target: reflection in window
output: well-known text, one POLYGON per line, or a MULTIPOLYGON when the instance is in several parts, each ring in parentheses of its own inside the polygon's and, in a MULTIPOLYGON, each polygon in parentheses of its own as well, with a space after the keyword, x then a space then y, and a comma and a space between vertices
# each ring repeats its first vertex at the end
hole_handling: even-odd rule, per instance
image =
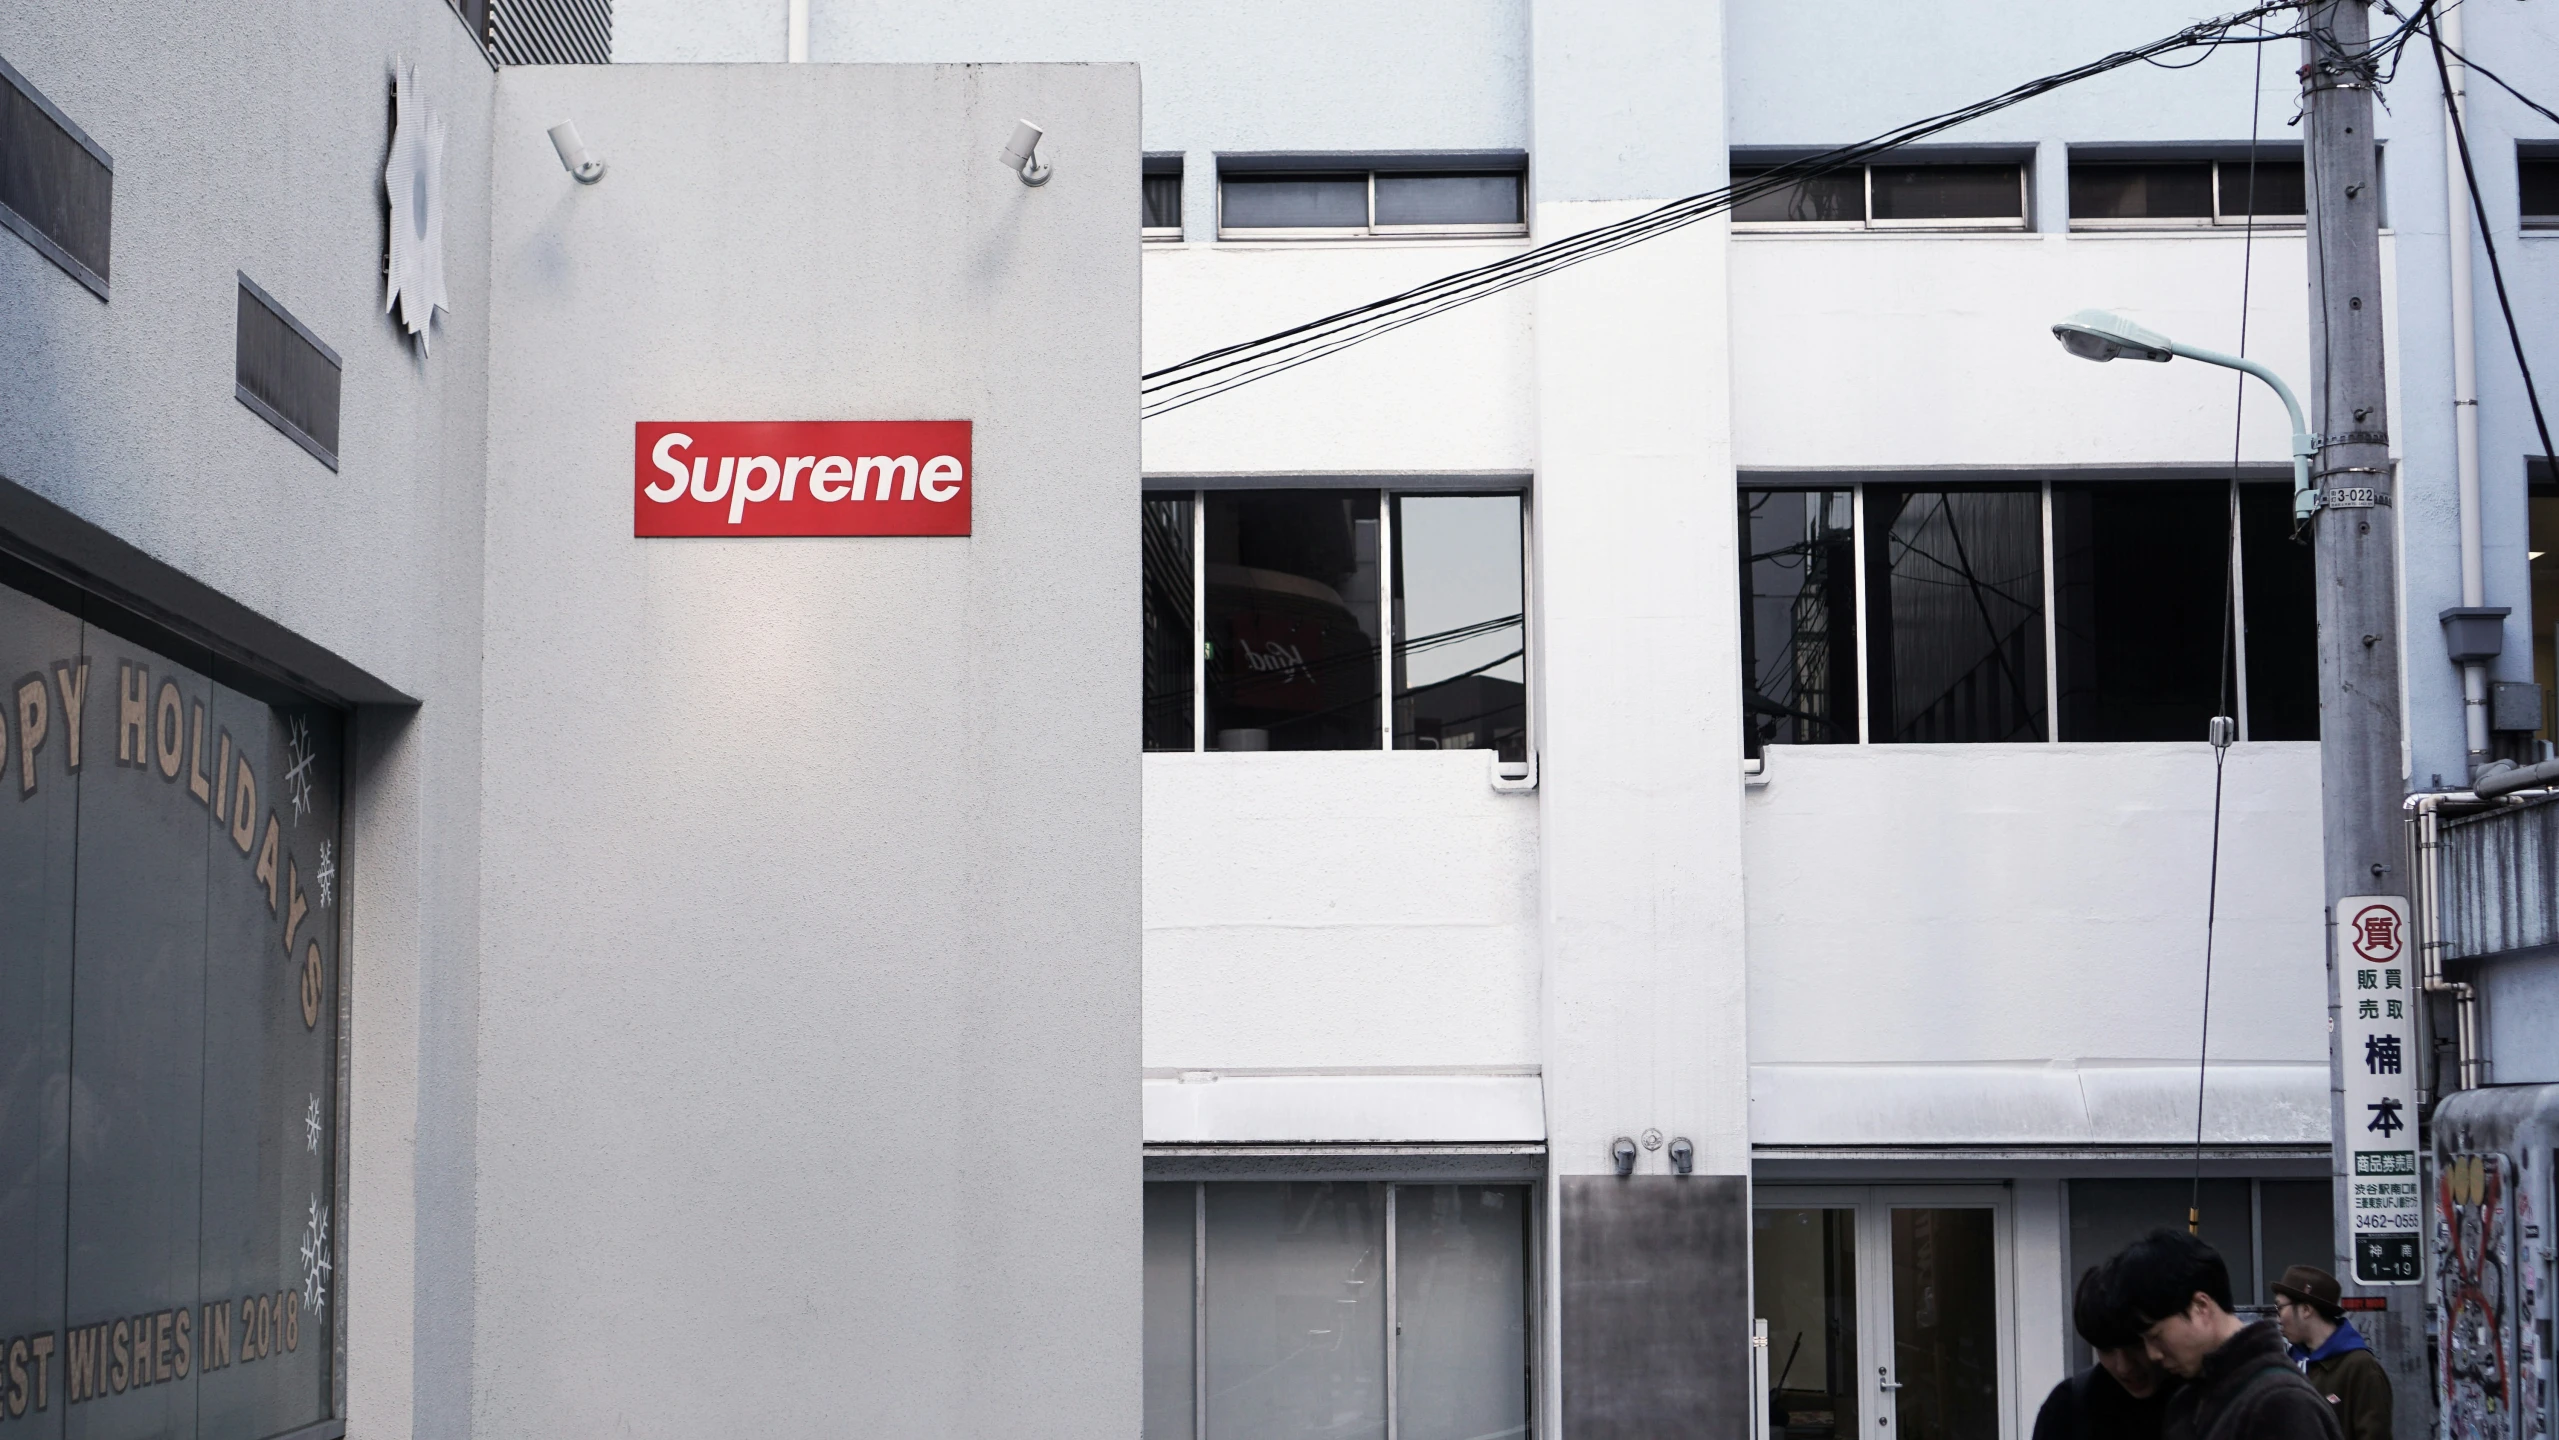
POLYGON ((1307 491, 1212 493, 1205 499, 1209 748, 1220 750, 1315 750, 1379 747, 1379 495, 1374 491, 1307 491))
POLYGON ((1395 1307, 1399 1440, 1463 1440, 1527 1434, 1530 1399, 1526 1266, 1526 1201, 1519 1187, 1474 1185, 1396 1186, 1397 1284, 1395 1307))
POLYGON ((1289 229, 1365 229, 1369 222, 1368 178, 1363 174, 1306 175, 1244 173, 1222 177, 1221 227, 1232 230, 1289 229))
POLYGON ((2289 482, 2243 484, 2240 488, 2241 560, 2248 691, 2248 737, 2251 741, 2314 740, 2320 737, 2313 555, 2309 546, 2294 539, 2293 494, 2289 482))
POLYGON ((1874 739, 1894 741, 2037 741, 2046 737, 2040 494, 2033 489, 1910 490, 1874 486, 1867 492, 1870 686, 1869 707, 1874 739))
MULTIPOLYGON (((1866 219, 1865 171, 1859 167, 1771 185, 1735 202, 1731 216, 1736 223, 1814 224, 1861 223, 1866 219)), ((1759 181, 1773 172, 1768 169, 1737 167, 1732 172, 1735 187, 1759 181)))
POLYGON ((1206 1342, 1209 1434, 1221 1440, 1384 1439, 1386 1405, 1385 1186, 1359 1183, 1288 1182, 1207 1186, 1206 1342))
POLYGON ((1870 169, 1871 217, 1877 221, 2007 221, 2022 224, 2024 216, 2023 166, 2012 164, 1879 165, 1870 169))
POLYGON ((1194 748, 1194 618, 1193 505, 1189 499, 1148 498, 1144 501, 1142 535, 1143 689, 1143 747, 1148 750, 1189 750, 1194 748))
POLYGON ((1857 740, 1854 552, 1852 541, 1851 491, 1748 490, 1741 492, 1741 531, 1749 558, 1742 577, 1742 644, 1747 706, 1746 755, 1757 756, 1764 744, 1850 743, 1857 740))
POLYGON ((2229 485, 2217 482, 2061 484, 2052 487, 2059 736, 2064 741, 2205 740, 2210 718, 2235 706, 2235 678, 2223 670, 2231 651, 2224 634, 2229 573, 2229 485))
POLYGON ((1148 157, 1143 163, 1141 190, 1142 214, 1142 233, 1149 239, 1179 239, 1181 231, 1182 162, 1179 157, 1148 157))
POLYGON ((1857 1423, 1863 1385, 1857 1354, 1856 1210, 1841 1208, 1765 1208, 1754 1211, 1752 1257, 1755 1302, 1768 1324, 1771 1433, 1786 1440, 1850 1440, 1863 1434, 1857 1423))
POLYGON ((1891 1305, 1895 1412, 1903 1440, 1979 1440, 1999 1434, 1998 1307, 1994 1214, 1987 1208, 1895 1208, 1891 1212, 1891 1305))
POLYGON ((1395 748, 1404 749, 1492 749, 1511 762, 1525 759, 1525 636, 1521 555, 1521 499, 1516 495, 1491 496, 1404 496, 1393 500, 1395 748))
POLYGON ((2209 220, 2214 214, 2213 164, 2209 161, 2134 163, 2088 163, 2073 156, 2068 173, 2070 214, 2073 220, 2143 220, 2184 219, 2209 220))

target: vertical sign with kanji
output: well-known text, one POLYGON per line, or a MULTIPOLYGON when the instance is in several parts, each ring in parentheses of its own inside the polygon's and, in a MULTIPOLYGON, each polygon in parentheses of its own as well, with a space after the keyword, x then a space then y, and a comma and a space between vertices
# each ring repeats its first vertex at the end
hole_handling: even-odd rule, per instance
POLYGON ((2418 1169, 2415 1088, 2418 1057, 2412 1042, 2416 980, 2404 897, 2363 896, 2341 898, 2336 909, 2335 939, 2343 1065, 2343 1146, 2349 1161, 2348 1239, 2353 1278, 2364 1285, 2414 1284, 2421 1280, 2422 1205, 2418 1169))

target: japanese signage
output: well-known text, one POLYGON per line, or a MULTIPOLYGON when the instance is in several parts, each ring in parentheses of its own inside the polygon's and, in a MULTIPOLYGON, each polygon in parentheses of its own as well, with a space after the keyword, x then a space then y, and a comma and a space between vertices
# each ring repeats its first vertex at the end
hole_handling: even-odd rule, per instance
POLYGON ((634 536, 643 537, 712 536, 964 536, 971 533, 973 480, 971 421, 808 421, 804 422, 640 422, 635 425, 634 536))
POLYGON ((2367 1285, 2412 1284, 2421 1280, 2420 1244, 2422 1208, 2417 1150, 2415 1083, 2418 1056, 2412 1043, 2416 980, 2404 898, 2393 896, 2343 897, 2336 907, 2334 932, 2343 1069, 2343 1144, 2348 1156, 2349 1236, 2353 1279, 2367 1285))

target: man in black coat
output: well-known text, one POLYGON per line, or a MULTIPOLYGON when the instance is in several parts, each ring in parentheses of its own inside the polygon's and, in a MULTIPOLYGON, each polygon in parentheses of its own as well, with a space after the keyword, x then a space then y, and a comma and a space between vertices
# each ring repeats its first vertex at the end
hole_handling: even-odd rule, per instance
POLYGON ((2165 1440, 2344 1440, 2332 1408, 2293 1366, 2274 1321, 2244 1322, 2234 1314, 2227 1270, 2219 1255, 2193 1235, 2157 1229, 2115 1258, 2115 1282, 2126 1305, 2141 1323, 2148 1354, 2186 1383, 2169 1403, 2164 1430, 2165 1440))
POLYGON ((2148 1356, 2140 1324, 2113 1292, 2114 1261, 2084 1271, 2076 1289, 2073 1310, 2074 1329, 2095 1349, 2098 1364, 2057 1384, 2038 1413, 2031 1440, 2160 1440, 2168 1401, 2175 1384, 2148 1356))

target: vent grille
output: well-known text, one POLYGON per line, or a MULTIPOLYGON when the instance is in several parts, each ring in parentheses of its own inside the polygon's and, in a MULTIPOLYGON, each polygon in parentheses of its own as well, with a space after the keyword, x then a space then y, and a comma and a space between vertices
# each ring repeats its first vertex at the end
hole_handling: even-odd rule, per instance
POLYGON ((0 60, 0 222, 103 299, 108 295, 112 186, 110 157, 4 60, 0 60))
POLYGON ((487 0, 489 12, 488 30, 490 50, 500 64, 607 64, 611 58, 611 0, 487 0))
POLYGON ((240 273, 235 354, 235 396, 334 471, 338 469, 341 358, 247 276, 240 273))

